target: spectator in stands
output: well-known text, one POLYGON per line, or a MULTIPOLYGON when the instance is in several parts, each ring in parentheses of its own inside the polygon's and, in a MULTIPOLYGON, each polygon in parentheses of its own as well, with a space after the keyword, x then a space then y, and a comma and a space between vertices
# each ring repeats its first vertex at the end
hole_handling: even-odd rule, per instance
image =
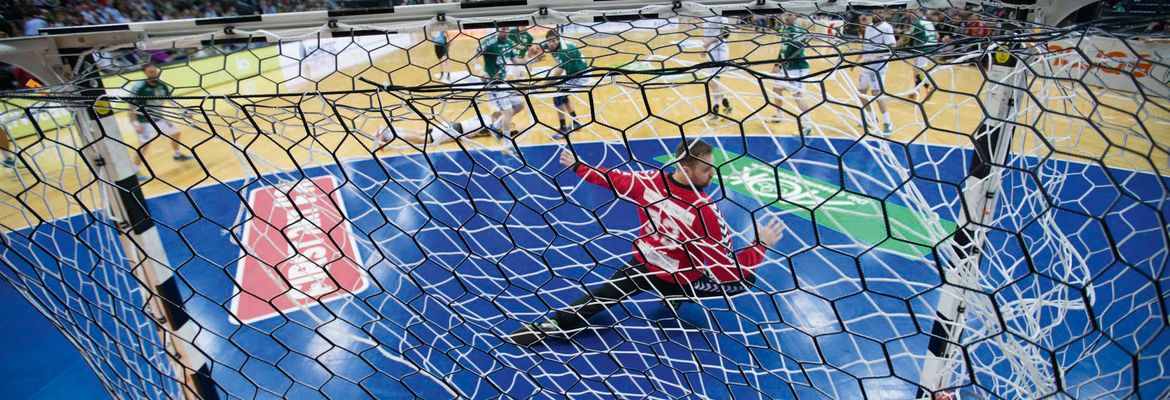
MULTIPOLYGON (((53 0, 10 0, 11 5, 3 9, 3 16, 0 20, 0 36, 15 36, 22 33, 26 36, 37 35, 41 29, 52 26, 72 26, 123 23, 137 21, 170 20, 239 15, 240 10, 234 7, 238 4, 250 4, 242 10, 246 13, 273 13, 344 8, 345 2, 318 0, 264 0, 257 3, 216 0, 198 2, 191 0, 170 1, 166 0, 79 0, 69 1, 53 0)), ((394 0, 395 5, 445 2, 445 0, 394 0)))
POLYGON ((102 8, 101 13, 104 17, 107 23, 124 23, 129 21, 118 9, 109 4, 108 4, 102 8))
POLYGON ((98 17, 98 13, 93 10, 93 5, 89 4, 84 4, 80 6, 81 9, 79 13, 86 24, 91 25, 96 25, 100 23, 98 17))
MULTIPOLYGON (((974 38, 986 37, 991 35, 991 28, 989 23, 983 20, 980 13, 969 12, 965 14, 965 21, 964 25, 965 37, 974 38)), ((960 50, 966 53, 981 52, 987 44, 983 42, 977 42, 966 46, 960 50)))
POLYGON ((29 36, 35 36, 39 34, 40 29, 49 27, 48 16, 49 12, 45 10, 40 10, 39 12, 26 20, 24 24, 24 35, 29 36))
POLYGON ((213 5, 215 6, 210 7, 203 13, 202 18, 215 18, 220 16, 220 13, 218 9, 218 5, 213 5))
POLYGON ((967 13, 965 27, 967 37, 983 37, 990 36, 991 29, 989 24, 983 20, 980 14, 976 13, 967 13))

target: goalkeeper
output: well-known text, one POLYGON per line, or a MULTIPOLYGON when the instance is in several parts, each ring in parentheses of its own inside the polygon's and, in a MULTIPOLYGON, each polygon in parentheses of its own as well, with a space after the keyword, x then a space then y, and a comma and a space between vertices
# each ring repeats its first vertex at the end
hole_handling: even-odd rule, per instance
POLYGON ((556 312, 553 319, 525 326, 511 335, 516 344, 529 345, 548 337, 565 338, 587 326, 590 317, 627 298, 646 291, 654 291, 665 298, 672 308, 679 304, 678 298, 695 299, 736 294, 746 291, 756 280, 751 270, 764 260, 766 247, 774 245, 782 235, 783 225, 777 220, 757 227, 759 236, 756 244, 732 255, 729 229, 713 200, 702 190, 710 184, 715 172, 712 147, 704 141, 681 142, 675 151, 676 168, 670 175, 660 171, 628 172, 588 166, 575 161, 575 155, 567 151, 561 154, 560 162, 588 182, 611 189, 620 197, 637 204, 641 227, 640 237, 635 241, 633 258, 606 281, 575 301, 567 308, 556 312))

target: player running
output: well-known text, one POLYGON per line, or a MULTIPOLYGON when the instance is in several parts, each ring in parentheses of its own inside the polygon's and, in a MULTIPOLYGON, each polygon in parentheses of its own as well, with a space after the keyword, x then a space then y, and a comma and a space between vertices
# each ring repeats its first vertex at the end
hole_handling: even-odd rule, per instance
MULTIPOLYGON (((780 18, 784 26, 781 33, 783 37, 777 63, 773 69, 772 74, 780 74, 794 80, 776 81, 772 89, 779 98, 776 105, 780 108, 785 91, 791 91, 799 113, 797 120, 802 135, 811 132, 811 127, 804 122, 805 114, 809 108, 803 97, 804 83, 799 80, 808 75, 809 64, 804 53, 808 38, 808 30, 796 24, 796 13, 783 13, 780 18)), ((771 122, 780 122, 783 117, 783 112, 778 110, 771 122)))
POLYGON ((0 166, 7 168, 15 168, 19 165, 20 167, 25 168, 25 164, 23 162, 19 162, 17 154, 12 151, 12 140, 10 135, 6 129, 0 126, 0 159, 1 157, 0 166))
POLYGON ((449 65, 449 39, 446 30, 438 29, 431 37, 434 45, 434 49, 440 72, 437 80, 444 82, 450 82, 451 78, 449 65))
POLYGON ((487 36, 481 42, 478 51, 483 60, 484 81, 487 89, 489 102, 495 108, 488 129, 503 142, 519 134, 512 130, 512 118, 524 110, 524 104, 520 93, 510 88, 507 82, 507 65, 517 57, 518 45, 511 40, 511 36, 506 28, 500 27, 495 35, 487 36))
POLYGON ((862 15, 859 22, 864 29, 863 55, 862 61, 867 64, 862 66, 858 87, 859 91, 875 98, 882 117, 882 133, 892 133, 892 122, 890 117, 886 100, 881 96, 884 92, 884 78, 888 68, 888 64, 885 60, 896 44, 892 26, 877 15, 862 15))
POLYGON ((921 9, 908 11, 908 16, 913 19, 910 25, 908 35, 904 37, 904 45, 910 46, 913 53, 918 54, 914 63, 916 69, 914 78, 915 90, 909 98, 917 100, 919 92, 919 85, 923 85, 927 90, 924 99, 929 98, 934 91, 933 85, 926 72, 930 64, 930 59, 926 56, 937 49, 938 37, 934 24, 922 14, 921 9))
MULTIPOLYGON (((128 101, 137 107, 135 128, 140 144, 139 155, 134 156, 135 165, 141 167, 149 144, 161 134, 170 140, 173 152, 172 156, 175 161, 184 161, 193 160, 192 156, 180 152, 180 131, 166 119, 158 113, 161 106, 161 100, 148 98, 160 98, 170 96, 173 90, 170 86, 160 79, 161 69, 153 64, 148 64, 143 67, 143 71, 147 79, 136 84, 131 90, 131 95, 138 98, 128 101)), ((139 175, 139 179, 145 179, 145 176, 139 175)))
MULTIPOLYGON (((703 47, 709 60, 713 62, 725 62, 729 60, 729 47, 726 41, 730 35, 730 30, 723 16, 709 17, 703 25, 704 40, 703 47)), ((723 71, 723 67, 709 68, 711 87, 710 91, 712 95, 711 101, 712 105, 710 119, 726 118, 732 113, 732 106, 726 95, 729 90, 720 80, 720 75, 723 71)))
POLYGON ((527 346, 549 337, 566 338, 586 327, 590 317, 627 298, 646 291, 657 292, 674 309, 681 301, 738 294, 747 291, 756 280, 752 269, 764 260, 766 247, 772 247, 781 237, 784 227, 777 219, 766 225, 757 225, 758 239, 754 245, 733 254, 729 227, 713 201, 704 191, 714 176, 715 171, 712 147, 703 140, 681 142, 675 150, 676 168, 670 175, 659 170, 640 172, 620 171, 586 165, 578 162, 575 154, 565 150, 560 157, 560 163, 587 181, 611 190, 620 197, 637 205, 641 228, 631 260, 611 277, 566 308, 555 312, 553 319, 525 326, 511 335, 511 340, 518 344, 527 346))
MULTIPOLYGON (((543 52, 536 57, 536 62, 544 58, 545 53, 551 53, 556 64, 550 76, 574 76, 586 70, 589 66, 583 59, 580 51, 575 45, 563 41, 559 33, 555 30, 549 30, 546 34, 546 39, 543 45, 543 52)), ((557 138, 563 137, 580 127, 575 109, 572 104, 570 94, 566 91, 583 87, 587 84, 587 79, 582 77, 575 77, 567 80, 560 84, 560 89, 563 93, 553 98, 554 104, 558 111, 559 128, 557 138), (566 123, 566 115, 569 116, 570 123, 566 123)))

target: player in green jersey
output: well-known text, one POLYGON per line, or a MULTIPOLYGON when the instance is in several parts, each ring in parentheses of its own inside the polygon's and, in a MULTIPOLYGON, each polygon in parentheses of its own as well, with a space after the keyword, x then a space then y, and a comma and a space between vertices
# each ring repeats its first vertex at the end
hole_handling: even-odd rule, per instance
POLYGON ((183 154, 180 150, 181 145, 179 141, 180 131, 159 113, 162 99, 144 99, 152 97, 165 97, 171 95, 173 90, 170 86, 161 80, 161 69, 155 65, 147 64, 142 68, 147 80, 136 83, 131 90, 131 95, 139 98, 128 101, 137 107, 135 129, 141 145, 138 153, 140 156, 134 157, 134 164, 142 166, 142 159, 147 153, 147 147, 160 133, 171 141, 171 145, 173 152, 173 159, 177 161, 187 161, 193 159, 190 155, 183 154))
MULTIPOLYGON (((912 51, 918 54, 914 64, 916 69, 914 80, 916 89, 921 84, 928 90, 924 99, 929 97, 934 90, 932 83, 926 74, 930 61, 926 55, 938 47, 938 35, 932 21, 924 16, 918 9, 907 12, 908 19, 912 21, 908 29, 908 34, 903 37, 903 44, 912 47, 912 51)), ((917 99, 918 90, 911 94, 911 99, 917 99)))
POLYGON ((482 39, 478 51, 478 56, 483 58, 483 79, 486 84, 489 102, 497 110, 493 113, 487 129, 503 141, 515 136, 516 132, 512 131, 512 118, 524 110, 524 103, 520 93, 510 88, 510 84, 505 81, 508 76, 507 68, 508 64, 517 58, 517 44, 511 40, 511 36, 506 28, 500 26, 495 34, 482 39))
MULTIPOLYGON (((782 32, 782 39, 777 62, 771 73, 781 75, 791 80, 776 81, 772 90, 780 99, 776 105, 780 108, 785 91, 791 91, 799 113, 797 117, 798 125, 801 132, 806 134, 811 131, 811 126, 804 123, 806 113, 809 108, 803 97, 804 83, 799 80, 808 75, 809 64, 804 53, 807 46, 808 30, 797 25, 796 14, 792 13, 785 13, 779 18, 783 25, 782 32)), ((782 118, 783 112, 779 110, 771 122, 779 122, 782 118)))
POLYGON ((513 27, 510 31, 510 40, 516 45, 514 53, 514 57, 517 61, 522 60, 530 55, 529 53, 533 48, 534 38, 529 32, 520 30, 518 27, 513 27))
MULTIPOLYGON (((536 57, 537 62, 542 59, 546 53, 551 53, 556 64, 550 76, 574 76, 586 70, 589 66, 582 58, 580 50, 573 44, 564 42, 556 30, 549 30, 546 34, 546 39, 543 45, 543 52, 536 57)), ((558 111, 559 127, 557 138, 562 137, 570 132, 579 128, 576 111, 573 107, 568 91, 577 88, 581 88, 587 85, 587 79, 582 77, 574 77, 560 83, 560 90, 564 93, 554 97, 554 104, 558 111), (570 119, 570 123, 566 123, 566 114, 570 119)))

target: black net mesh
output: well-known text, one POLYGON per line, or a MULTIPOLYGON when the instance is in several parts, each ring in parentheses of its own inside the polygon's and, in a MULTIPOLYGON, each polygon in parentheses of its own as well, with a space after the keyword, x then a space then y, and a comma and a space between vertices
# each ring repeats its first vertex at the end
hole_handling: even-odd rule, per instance
POLYGON ((236 31, 99 49, 69 56, 77 71, 70 83, 4 94, 2 118, 13 143, 4 148, 2 277, 74 344, 114 398, 681 397, 724 398, 1163 398, 1170 394, 1167 319, 1167 146, 1170 141, 1165 37, 1151 17, 1121 16, 1061 28, 1026 22, 1033 11, 990 4, 973 8, 783 12, 689 5, 646 8, 635 18, 549 11, 560 23, 529 17, 434 21, 381 26, 333 24, 294 33, 236 31), (711 158, 682 162, 674 153, 684 139, 712 145, 711 158), (624 294, 586 312, 576 301, 597 288, 624 294), (686 188, 701 183, 706 166, 712 178, 704 197, 686 188), (570 324, 573 312, 591 314, 583 327, 570 324), (777 223, 783 227, 779 241, 768 240, 777 223), (586 167, 562 165, 562 153, 586 167))

